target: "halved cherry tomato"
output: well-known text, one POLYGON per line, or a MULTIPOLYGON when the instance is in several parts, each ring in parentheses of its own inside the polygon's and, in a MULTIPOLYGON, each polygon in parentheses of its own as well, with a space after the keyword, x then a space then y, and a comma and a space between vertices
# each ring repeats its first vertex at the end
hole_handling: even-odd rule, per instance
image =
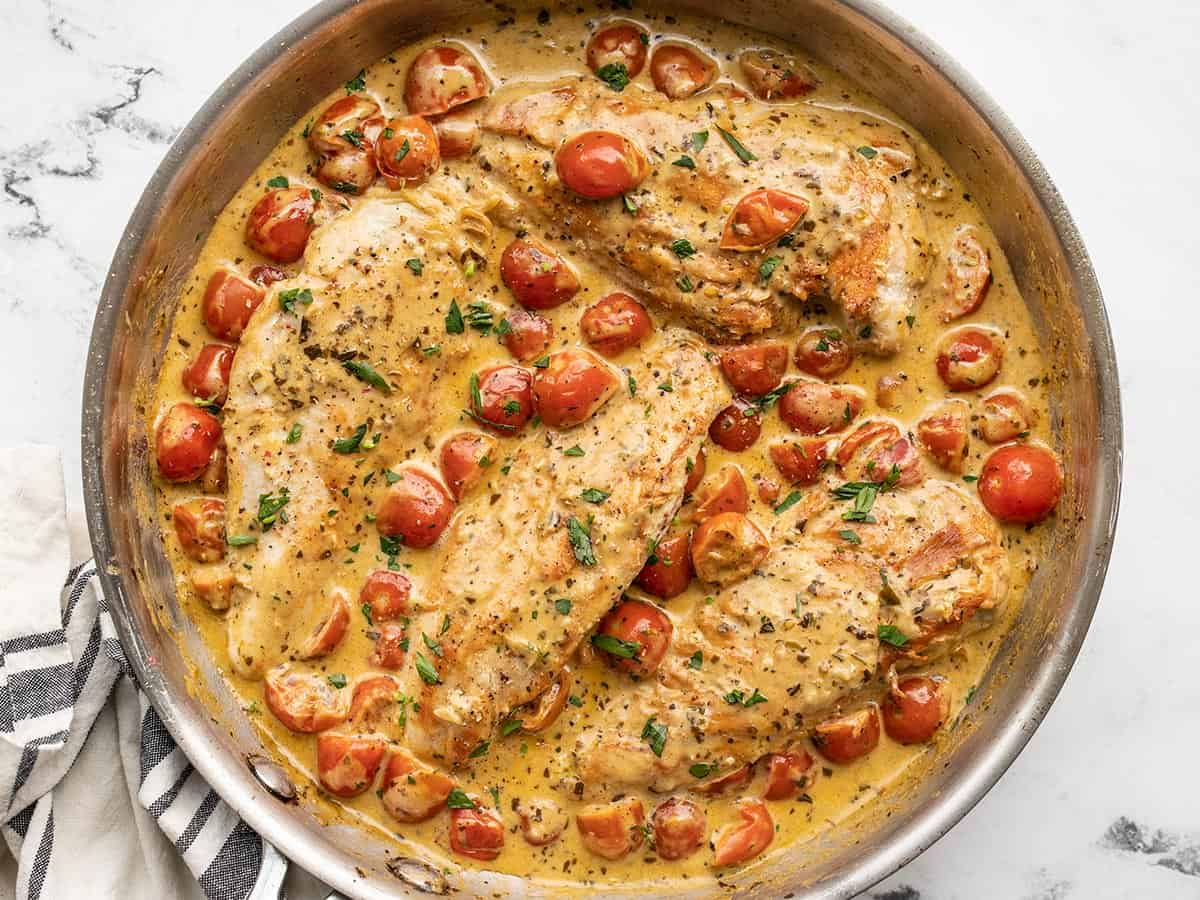
POLYGON ((375 154, 379 171, 393 190, 423 183, 436 171, 441 162, 438 139, 434 129, 426 119, 418 115, 388 119, 377 144, 375 154))
POLYGON ((992 279, 989 255, 972 226, 961 226, 956 230, 955 237, 947 254, 947 270, 943 286, 943 298, 940 319, 945 323, 969 314, 977 310, 984 300, 992 279))
POLYGON ((823 756, 835 763, 848 763, 864 756, 877 746, 880 734, 880 723, 877 708, 873 703, 865 708, 850 714, 828 720, 817 725, 812 736, 813 743, 823 756))
POLYGON ((264 681, 264 699, 269 710, 288 729, 297 733, 314 733, 326 730, 342 723, 348 715, 351 698, 349 691, 335 687, 324 677, 314 673, 293 671, 286 663, 267 671, 264 681))
POLYGON ((491 86, 479 62, 472 53, 464 48, 446 45, 439 45, 425 50, 414 59, 407 73, 404 97, 409 113, 417 115, 435 115, 444 113, 453 108, 488 95, 491 91, 491 86))
POLYGON ((500 269, 501 278, 522 305, 530 309, 543 310, 554 308, 571 299, 580 290, 580 282, 575 272, 559 254, 538 240, 526 237, 517 239, 507 245, 501 256, 500 269))
POLYGON ((720 775, 708 777, 694 784, 691 789, 696 792, 708 796, 714 796, 721 795, 730 790, 742 787, 750 783, 753 776, 753 765, 743 765, 735 769, 720 775))
POLYGON ((234 581, 232 572, 227 565, 216 564, 193 567, 191 575, 192 586, 198 596, 215 611, 223 611, 230 608, 234 581))
POLYGON ((432 124, 436 134, 440 155, 443 160, 461 158, 470 155, 477 145, 480 132, 479 124, 474 117, 450 114, 438 117, 432 124))
POLYGON ((792 56, 769 49, 746 50, 739 59, 741 69, 755 95, 761 100, 789 99, 804 96, 813 91, 820 83, 811 71, 792 56))
POLYGON ((446 799, 454 787, 454 781, 440 772, 422 763, 404 748, 395 748, 386 766, 381 783, 381 799, 383 807, 393 818, 405 823, 415 823, 428 820, 445 808, 446 799))
POLYGON ((877 405, 884 409, 897 409, 903 404, 904 380, 898 377, 884 374, 877 379, 875 396, 877 405))
POLYGON ((720 248, 742 252, 757 250, 789 233, 803 218, 810 204, 803 198, 786 192, 770 189, 760 189, 747 194, 739 200, 725 224, 720 243, 720 248))
POLYGON ((757 440, 761 431, 761 414, 758 407, 754 404, 735 398, 734 402, 719 413, 709 428, 709 437, 722 448, 734 452, 740 452, 752 446, 757 440))
POLYGON ((524 733, 536 733, 544 730, 554 723, 565 707, 573 681, 570 668, 563 668, 548 688, 518 714, 524 733))
POLYGON ((532 388, 535 406, 544 423, 553 427, 571 427, 586 421, 599 410, 618 389, 620 383, 611 368, 596 356, 586 351, 569 349, 550 354, 548 366, 536 369, 532 388))
POLYGON ((792 387, 781 397, 778 403, 780 416, 791 429, 806 435, 821 435, 837 433, 849 426, 861 411, 864 403, 863 393, 855 387, 800 380, 792 383, 792 387))
POLYGON ((503 849, 505 828, 500 818, 493 810, 478 806, 472 809, 455 808, 450 811, 450 844, 453 851, 459 854, 476 860, 487 861, 495 859, 503 849))
POLYGON ((749 494, 746 483, 740 468, 735 465, 725 465, 713 479, 705 483, 696 496, 695 520, 701 521, 724 512, 747 513, 749 506, 749 494))
POLYGON ((357 195, 363 194, 375 180, 377 173, 377 164, 374 150, 350 148, 342 152, 321 158, 314 173, 320 182, 340 194, 357 195))
POLYGON ((219 561, 225 557, 225 502, 215 499, 195 499, 175 506, 172 512, 172 519, 177 536, 185 555, 192 560, 203 563, 219 561))
POLYGON ((741 864, 761 854, 772 842, 775 830, 773 821, 765 805, 759 800, 745 799, 738 802, 737 810, 742 822, 729 824, 718 833, 714 841, 715 850, 713 864, 719 866, 741 864))
POLYGON ((706 819, 703 809, 689 800, 673 797, 660 804, 651 816, 655 847, 659 856, 667 860, 675 860, 687 857, 703 844, 706 831, 706 819))
POLYGON ((883 702, 881 711, 884 730, 894 740, 902 744, 916 744, 928 741, 948 716, 949 698, 941 689, 937 680, 927 676, 910 676, 899 680, 892 686, 883 702))
POLYGON ((842 468, 843 474, 850 480, 884 481, 890 478, 894 468, 898 473, 897 485, 910 486, 919 483, 924 477, 924 470, 919 456, 913 446, 894 423, 886 420, 870 420, 861 425, 841 442, 835 457, 838 466, 842 468))
POLYGON ((625 797, 618 801, 587 806, 577 814, 576 819, 582 842, 589 851, 608 860, 620 859, 641 845, 643 838, 644 811, 641 801, 635 797, 625 797))
POLYGON ((769 448, 769 456, 779 472, 789 483, 799 485, 810 485, 816 483, 825 467, 828 456, 828 441, 822 438, 801 438, 774 444, 769 448))
POLYGON ((166 412, 156 428, 156 458, 160 475, 170 482, 187 482, 198 478, 209 464, 222 436, 220 421, 209 413, 190 403, 177 403, 166 412))
POLYGON ((727 512, 706 519, 695 529, 692 539, 692 559, 695 572, 701 580, 725 586, 745 578, 765 560, 770 550, 768 538, 753 521, 741 513, 727 512))
POLYGON ((308 131, 308 142, 321 159, 315 173, 320 182, 337 191, 350 194, 361 194, 373 183, 376 173, 373 138, 364 123, 379 113, 379 105, 360 94, 353 94, 339 99, 325 109, 308 131))
POLYGON ((458 500, 481 480, 485 469, 491 462, 498 444, 494 437, 478 432, 459 432, 448 438, 443 444, 440 451, 440 466, 442 475, 454 498, 458 500))
POLYGON ((182 381, 185 387, 193 396, 206 402, 222 406, 227 398, 231 369, 235 352, 234 348, 220 344, 209 344, 202 348, 196 357, 182 373, 182 381))
POLYGON ((965 326, 946 333, 940 342, 936 362, 936 370, 943 381, 951 391, 967 391, 984 387, 994 379, 1000 370, 1003 357, 1003 345, 997 333, 972 326, 965 326))
POLYGON ((767 761, 768 770, 764 794, 764 799, 773 801, 791 798, 808 789, 815 779, 818 769, 811 755, 802 748, 782 754, 771 754, 767 761))
POLYGON ((267 287, 273 284, 287 279, 291 277, 290 273, 270 265, 260 264, 251 268, 249 274, 251 280, 257 284, 267 287))
POLYGON ((594 72, 610 65, 623 65, 630 80, 641 72, 645 63, 648 38, 644 31, 635 25, 625 22, 616 22, 597 31, 588 42, 586 53, 588 67, 594 72))
POLYGON ((393 740, 400 740, 402 736, 400 727, 399 682, 390 675, 374 675, 359 680, 355 686, 347 722, 348 728, 359 734, 374 733, 381 734, 393 740))
POLYGON ((729 348, 721 353, 720 362, 722 372, 732 388, 741 395, 752 397, 762 396, 779 386, 788 367, 788 348, 780 342, 771 341, 729 348))
POLYGON ((644 306, 626 293, 614 292, 604 297, 585 311, 580 320, 580 328, 585 341, 594 349, 609 358, 637 345, 653 332, 653 323, 644 306))
POLYGON ((1062 468, 1055 454, 1046 447, 1039 445, 1014 444, 1001 447, 991 453, 983 465, 978 484, 979 495, 984 505, 993 516, 1004 522, 1031 524, 1041 521, 1055 508, 1061 496, 1063 481, 1062 468))
POLYGON ((314 215, 315 201, 309 189, 301 187, 270 190, 258 201, 247 218, 246 238, 251 247, 276 262, 290 263, 299 259, 303 254, 310 236, 315 227, 314 215))
POLYGON ((405 574, 386 570, 376 570, 369 574, 360 592, 359 602, 370 609, 372 622, 376 624, 398 619, 410 613, 411 581, 405 574))
POLYGON ((657 607, 639 600, 624 600, 615 606, 606 614, 597 627, 597 634, 638 645, 638 650, 632 658, 621 656, 606 652, 606 659, 613 668, 644 678, 657 669, 669 648, 673 633, 673 624, 667 615, 657 607))
POLYGON ((669 599, 683 593, 691 582, 692 571, 688 533, 684 532, 660 539, 655 546, 652 562, 648 561, 637 576, 636 583, 652 595, 662 599, 669 599))
POLYGON ((227 471, 227 452, 223 437, 218 440, 208 464, 201 473, 198 484, 202 491, 209 494, 222 494, 226 491, 227 471))
POLYGON ((1000 389, 984 399, 979 430, 984 440, 991 444, 998 444, 1013 440, 1028 432, 1034 423, 1035 417, 1033 410, 1022 395, 1013 389, 1000 389))
POLYGON ((650 65, 651 78, 657 90, 671 99, 683 99, 693 96, 711 84, 716 74, 716 64, 708 57, 692 47, 678 44, 669 43, 658 45, 652 55, 650 65))
POLYGON ((850 365, 853 359, 853 351, 839 329, 817 327, 806 330, 799 340, 795 352, 795 360, 798 367, 807 374, 827 380, 843 373, 850 365))
POLYGON ((381 668, 393 670, 400 669, 403 665, 408 643, 407 631, 403 624, 395 622, 384 622, 378 629, 378 633, 370 659, 372 665, 381 668))
POLYGON ((299 656, 303 659, 319 658, 327 655, 335 649, 343 638, 349 624, 350 615, 348 599, 345 591, 336 587, 331 593, 330 605, 328 611, 299 649, 299 656))
POLYGON ((781 491, 781 485, 776 481, 756 473, 753 477, 757 495, 760 501, 765 504, 773 505, 778 501, 781 491))
POLYGON ((222 340, 238 341, 254 312, 266 296, 263 288, 232 270, 219 268, 210 276, 202 303, 203 318, 210 332, 222 340))
POLYGON ((522 833, 527 843, 536 846, 544 846, 554 842, 563 832, 569 823, 569 818, 555 801, 544 798, 522 798, 514 804, 514 811, 518 813, 522 833))
POLYGON ((348 798, 356 796, 370 789, 373 785, 389 746, 387 740, 383 738, 325 732, 318 735, 316 743, 318 780, 325 790, 337 797, 348 798))
POLYGON ((706 454, 704 448, 700 446, 694 458, 688 458, 686 466, 686 478, 684 489, 684 494, 692 494, 703 479, 706 469, 706 454))
POLYGON ((469 403, 476 419, 505 433, 510 433, 524 426, 534 415, 533 377, 527 369, 513 365, 501 365, 487 369, 471 378, 469 403))
POLYGON ((448 524, 455 508, 455 503, 443 485, 436 479, 423 471, 410 467, 403 467, 399 481, 390 486, 377 514, 376 526, 380 534, 391 537, 401 537, 406 547, 427 548, 436 542, 448 524))
POLYGON ((548 348, 552 339, 553 327, 547 319, 535 313, 515 307, 505 315, 510 327, 504 336, 505 344, 510 353, 519 361, 528 363, 543 355, 548 348))
POLYGON ((945 401, 918 422, 916 427, 917 439, 928 454, 941 466, 950 472, 961 473, 968 444, 968 424, 969 406, 965 401, 952 399, 945 401))
POLYGON ((569 138, 557 152, 555 158, 556 171, 563 184, 574 193, 589 199, 606 199, 616 197, 637 187, 649 172, 649 163, 645 155, 631 140, 617 133, 605 131, 587 131, 569 138))

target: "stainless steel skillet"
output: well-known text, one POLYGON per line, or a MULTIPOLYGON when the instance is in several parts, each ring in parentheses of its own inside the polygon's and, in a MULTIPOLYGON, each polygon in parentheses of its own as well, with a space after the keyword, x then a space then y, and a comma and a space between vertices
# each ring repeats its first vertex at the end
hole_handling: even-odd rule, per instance
MULTIPOLYGON (((1121 473, 1121 420, 1115 357, 1100 291, 1078 233, 1049 177, 1003 113, 957 65, 913 28, 870 0, 686 0, 675 7, 740 22, 795 42, 850 76, 921 131, 964 179, 1005 249, 1047 349, 1054 386, 1053 428, 1069 475, 1047 558, 1028 591, 1024 616, 1007 640, 972 706, 926 777, 886 796, 872 812, 817 840, 725 878, 726 889, 747 896, 850 897, 897 869, 948 831, 992 786, 1023 747, 1051 704, 1076 657, 1100 594, 1115 528, 1121 473)), ((301 805, 282 801, 246 763, 262 749, 175 598, 173 577, 149 513, 154 495, 142 419, 180 285, 217 213, 289 126, 332 87, 402 43, 489 11, 467 0, 327 0, 296 20, 263 46, 224 83, 183 131, 145 190, 114 256, 93 329, 83 401, 83 478, 93 545, 125 649, 149 697, 196 768, 249 823, 287 856, 347 895, 372 899, 447 887, 477 894, 558 894, 556 887, 475 872, 442 874, 396 856, 395 846, 357 829, 324 825, 301 805)), ((615 887, 613 895, 653 894, 652 884, 615 887)))

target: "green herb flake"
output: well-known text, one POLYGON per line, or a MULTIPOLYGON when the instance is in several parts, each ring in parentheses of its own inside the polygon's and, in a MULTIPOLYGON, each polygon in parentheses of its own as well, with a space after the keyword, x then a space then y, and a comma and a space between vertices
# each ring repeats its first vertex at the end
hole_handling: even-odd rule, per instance
POLYGON ((779 515, 799 502, 802 498, 802 492, 794 490, 790 492, 784 500, 774 507, 774 514, 779 515))
POLYGON ((900 648, 905 646, 908 642, 908 639, 896 626, 888 624, 880 624, 877 629, 877 635, 879 640, 894 647, 900 648))
POLYGON ((838 536, 849 543, 857 545, 862 543, 858 534, 852 530, 846 529, 838 532, 838 536))
POLYGON ((873 159, 878 155, 878 151, 869 146, 860 146, 855 150, 866 159, 873 159))
POLYGON ((369 625, 374 626, 372 606, 369 602, 363 602, 360 607, 362 614, 369 625))
POLYGON ((962 480, 967 483, 973 483, 979 480, 978 476, 969 474, 962 476, 962 480))
POLYGON ((695 287, 690 277, 686 273, 676 280, 676 285, 682 293, 690 293, 694 291, 695 287))
POLYGON ((554 604, 556 611, 560 614, 565 616, 570 614, 572 607, 572 601, 567 598, 559 598, 554 604))
POLYGON ((717 131, 741 161, 746 164, 759 158, 743 145, 733 134, 719 126, 715 126, 717 131))
POLYGON ((226 537, 226 543, 230 546, 244 546, 256 544, 258 540, 257 536, 251 535, 231 535, 226 537))
POLYGON ((465 331, 465 323, 460 309, 456 301, 452 299, 449 309, 445 317, 445 328, 448 334, 463 334, 465 331))
POLYGON ((267 181, 267 186, 274 189, 287 188, 290 186, 289 179, 285 176, 280 175, 272 178, 267 181))
POLYGON ((441 346, 436 344, 421 348, 422 354, 427 358, 431 357, 441 352, 441 346))
POLYGON ((914 315, 909 315, 905 317, 906 323, 911 330, 914 327, 916 319, 914 315))
POLYGON ((607 64, 599 68, 595 73, 597 77, 615 91, 620 92, 631 82, 628 70, 624 63, 616 62, 607 64))
POLYGON ((327 679, 328 683, 339 690, 347 686, 347 677, 341 673, 336 673, 328 676, 327 679))
POLYGON ((366 87, 365 78, 365 70, 361 68, 357 75, 353 78, 345 83, 345 87, 347 94, 364 91, 366 87))
POLYGON ((597 504, 601 504, 611 496, 611 492, 593 488, 587 488, 580 495, 582 499, 590 503, 597 504))
POLYGON ((696 168, 694 160, 686 154, 681 156, 672 163, 673 166, 693 170, 696 168))
POLYGON ((714 765, 703 763, 695 763, 689 767, 689 772, 694 778, 701 779, 707 778, 717 767, 714 765))
POLYGON ((646 741, 655 755, 661 758, 668 735, 668 725, 655 722, 655 717, 651 717, 645 724, 640 737, 646 741))
POLYGON ((764 283, 769 282, 775 270, 782 261, 782 258, 777 256, 770 256, 761 263, 758 270, 759 277, 764 283))
POLYGON ((691 146, 696 153, 702 150, 706 144, 709 136, 709 131, 703 130, 692 134, 690 138, 691 146))
POLYGON ((487 754, 490 746, 490 741, 485 740, 480 742, 469 754, 469 758, 473 759, 482 757, 487 754))
POLYGON ((293 288, 279 293, 278 297, 281 309, 285 312, 291 314, 295 314, 295 307, 297 303, 305 305, 311 304, 314 298, 310 289, 306 288, 293 288))
POLYGON ((386 380, 368 363, 351 360, 347 360, 342 363, 345 370, 360 380, 376 388, 386 395, 390 394, 392 389, 386 380))
POLYGON ((569 541, 574 555, 578 562, 586 566, 593 566, 597 563, 590 533, 590 527, 585 527, 575 516, 567 518, 567 528, 569 541))
POLYGON ((295 423, 290 429, 285 438, 285 442, 288 444, 294 444, 301 438, 302 428, 299 423, 295 423))
POLYGON ((441 679, 436 669, 422 653, 418 652, 416 655, 416 668, 421 679, 427 684, 432 685, 436 685, 441 683, 441 679))
POLYGON ((627 385, 630 397, 635 397, 637 392, 637 380, 631 375, 627 375, 627 385))
POLYGON ((591 641, 592 645, 602 651, 618 658, 635 660, 639 659, 642 648, 640 643, 633 641, 628 641, 605 634, 597 634, 592 636, 591 641))
MULTIPOLYGON (((476 804, 464 791, 456 787, 452 789, 447 797, 446 806, 451 809, 476 809, 476 804)), ((475 756, 474 751, 471 756, 475 756)), ((484 751, 486 753, 486 745, 484 751)))
POLYGON ((409 153, 411 149, 411 145, 409 140, 405 139, 397 151, 394 156, 394 160, 398 162, 402 161, 409 153))
POLYGON ((585 455, 585 451, 579 445, 575 445, 563 451, 563 455, 569 457, 582 457, 585 455))
POLYGON ((638 207, 636 203, 629 194, 623 194, 622 197, 623 204, 625 211, 631 215, 637 216, 638 211, 638 207))
POLYGON ((568 697, 568 703, 574 707, 579 708, 583 706, 583 700, 576 695, 573 694, 568 697))
POLYGON ((422 640, 426 647, 438 658, 443 658, 443 650, 440 643, 430 638, 424 633, 421 634, 422 640))
POLYGON ((258 509, 256 517, 264 531, 270 530, 276 521, 287 521, 284 509, 290 500, 288 488, 284 487, 279 490, 277 496, 274 492, 258 495, 258 509))
POLYGON ((532 366, 536 368, 548 368, 550 363, 548 355, 545 355, 533 361, 532 366))
POLYGON ((697 251, 690 241, 686 239, 677 239, 669 245, 672 252, 680 259, 684 259, 689 257, 695 255, 697 251))
POLYGON ((332 449, 335 453, 344 454, 351 454, 357 452, 361 449, 368 430, 367 425, 363 424, 358 426, 350 437, 346 438, 340 438, 333 441, 332 449))
POLYGON ((417 258, 411 258, 405 261, 406 267, 416 275, 419 276, 423 274, 423 263, 421 259, 417 258))
POLYGON ((501 724, 500 729, 501 735, 506 737, 521 729, 524 726, 522 720, 516 719, 509 719, 501 724))
POLYGON ((703 663, 703 656, 702 651, 698 650, 691 655, 688 663, 688 667, 694 670, 701 670, 703 663))

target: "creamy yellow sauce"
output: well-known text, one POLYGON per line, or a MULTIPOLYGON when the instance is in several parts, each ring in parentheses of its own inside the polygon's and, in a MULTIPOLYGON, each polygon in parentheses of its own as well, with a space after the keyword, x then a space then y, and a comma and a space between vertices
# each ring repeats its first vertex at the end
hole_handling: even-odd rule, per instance
MULTIPOLYGON (((622 677, 597 661, 577 669, 574 691, 582 705, 569 705, 554 726, 539 735, 494 736, 489 752, 455 775, 466 790, 483 795, 495 789, 508 832, 503 853, 492 863, 474 863, 449 854, 445 814, 419 825, 399 825, 387 817, 373 791, 346 802, 327 797, 315 782, 314 737, 290 733, 265 709, 261 682, 241 679, 230 668, 223 618, 195 596, 188 581, 192 564, 181 554, 170 518, 174 504, 197 495, 196 485, 159 482, 159 527, 176 571, 178 595, 266 743, 301 773, 304 797, 332 819, 351 819, 381 834, 394 836, 406 852, 422 851, 448 866, 475 865, 508 873, 567 883, 654 880, 661 891, 667 879, 713 878, 706 849, 678 862, 664 862, 646 847, 614 863, 588 854, 572 824, 555 843, 540 849, 522 841, 510 803, 518 797, 554 796, 570 814, 577 808, 569 793, 551 788, 569 775, 565 757, 581 727, 598 715, 610 681, 622 677)), ((984 390, 962 394, 977 414, 982 396, 1003 385, 1020 388, 1038 414, 1032 437, 1050 443, 1042 360, 1029 315, 1005 259, 978 210, 940 156, 911 129, 906 129, 918 151, 920 187, 931 245, 945 248, 959 224, 975 224, 990 251, 993 282, 982 308, 959 322, 991 325, 1005 333, 1007 348, 1000 377, 984 390)), ((274 176, 310 184, 314 158, 302 134, 308 122, 343 92, 339 88, 289 131, 217 218, 179 301, 172 337, 163 359, 156 406, 146 426, 152 435, 157 416, 173 403, 191 399, 181 384, 181 373, 200 347, 212 341, 202 321, 201 304, 208 276, 222 264, 242 270, 265 261, 244 243, 245 216, 274 176)), ((524 14, 507 23, 482 22, 402 48, 365 71, 369 91, 389 110, 402 110, 405 73, 414 55, 439 40, 454 39, 474 50, 498 86, 523 80, 544 81, 584 72, 583 48, 600 13, 553 10, 548 24, 524 14)), ((941 737, 928 746, 903 747, 884 736, 875 752, 850 765, 830 765, 801 799, 770 803, 778 834, 766 856, 834 827, 937 752, 941 737)), ((863 386, 868 396, 862 419, 878 413, 912 424, 947 392, 934 370, 935 344, 946 328, 935 316, 941 271, 935 265, 915 304, 915 319, 901 353, 884 359, 861 354, 838 381, 863 386), (901 405, 884 411, 875 405, 875 382, 885 374, 904 378, 901 405)), ((951 724, 984 674, 1039 560, 1039 531, 1007 526, 1004 532, 1012 566, 1010 602, 1002 622, 963 641, 961 647, 922 671, 945 676, 951 689, 951 724)), ((462 388, 469 374, 497 357, 495 341, 435 335, 431 342, 463 341, 467 349, 431 387, 435 414, 424 439, 367 465, 382 469, 415 454, 437 467, 433 452, 445 432, 462 428, 462 388)), ((654 44, 666 39, 689 40, 722 62, 725 78, 740 80, 735 57, 745 47, 781 44, 739 27, 638 8, 624 15, 648 28, 654 44)), ((750 517, 772 515, 753 490, 756 476, 781 481, 765 452, 773 441, 790 433, 777 415, 767 415, 757 445, 739 454, 707 446, 709 476, 728 463, 740 465, 752 490, 750 517)), ((556 326, 553 348, 579 344, 578 319, 584 308, 622 285, 577 256, 570 257, 583 285, 575 299, 544 314, 556 326)), ((867 135, 872 121, 904 124, 830 68, 813 64, 823 83, 805 102, 809 107, 859 111, 867 135)), ((345 639, 333 655, 313 663, 317 671, 353 678, 366 670, 373 643, 356 611, 345 639)), ((704 799, 710 836, 735 816, 736 794, 704 799)), ((493 264, 472 274, 474 289, 515 307, 493 264)), ((359 585, 383 558, 367 551, 346 554, 346 582, 359 585)), ((843 327, 836 303, 811 301, 805 308, 804 323, 843 327)), ((428 574, 429 552, 407 551, 400 557, 418 595, 428 574)), ((682 616, 707 595, 704 585, 695 580, 687 592, 663 605, 682 616)), ((990 447, 973 435, 964 473, 976 474, 990 447)), ((493 237, 492 260, 513 236, 498 226, 493 237)), ((452 172, 476 165, 470 157, 442 164, 452 172)), ((370 508, 364 498, 340 512, 359 515, 370 508)), ((762 771, 743 794, 761 795, 762 771)), ((963 481, 929 464, 930 477, 963 481)), ((794 345, 799 332, 769 333, 794 345)), ((648 794, 643 799, 648 816, 660 799, 648 794)), ((375 546, 374 531, 364 531, 364 545, 375 546)), ((651 307, 657 326, 666 320, 651 307)), ((851 146, 862 138, 847 134, 851 146)))

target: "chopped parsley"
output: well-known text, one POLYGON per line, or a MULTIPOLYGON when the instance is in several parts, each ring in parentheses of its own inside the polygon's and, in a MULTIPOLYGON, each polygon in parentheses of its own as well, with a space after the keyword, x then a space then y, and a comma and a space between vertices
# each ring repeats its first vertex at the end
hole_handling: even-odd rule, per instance
POLYGON ((568 703, 573 706, 578 708, 583 706, 583 700, 576 695, 573 694, 568 697, 568 703))
POLYGON ((469 754, 469 758, 479 758, 487 754, 490 746, 490 741, 485 740, 480 742, 469 754))
POLYGON ((694 778, 701 779, 708 777, 717 767, 715 765, 703 763, 695 763, 689 767, 689 772, 694 778))
POLYGON ((255 544, 258 540, 257 536, 251 535, 231 535, 226 537, 226 543, 231 546, 243 546, 255 544))
POLYGON ((891 489, 898 483, 900 476, 899 466, 893 465, 888 475, 882 481, 854 482, 847 482, 833 489, 832 493, 838 499, 853 499, 853 507, 842 515, 843 521, 852 522, 874 523, 875 519, 870 514, 878 494, 891 489))
POLYGON ((365 80, 365 69, 360 69, 359 73, 353 78, 345 83, 345 87, 347 94, 364 91, 366 87, 365 80))
POLYGON ((310 289, 306 288, 294 288, 279 292, 278 297, 281 309, 287 313, 295 313, 295 305, 298 303, 306 305, 311 304, 314 298, 310 289))
POLYGON ((792 381, 783 383, 756 400, 753 405, 747 408, 746 414, 748 417, 758 413, 765 413, 785 394, 794 387, 797 382, 792 381))
POLYGON ((285 176, 280 175, 272 178, 267 181, 267 186, 271 188, 287 188, 290 184, 289 179, 285 176))
POLYGON ((384 378, 368 363, 351 360, 345 360, 342 365, 346 370, 360 380, 380 390, 386 395, 391 393, 392 388, 384 378))
POLYGON ((743 145, 733 134, 719 126, 715 126, 718 132, 727 144, 745 165, 759 158, 743 145))
POLYGON ((638 212, 638 207, 636 203, 629 194, 623 194, 622 197, 623 205, 626 212, 632 215, 636 216, 638 212))
POLYGON ((327 680, 329 684, 338 689, 345 688, 348 682, 345 675, 340 673, 328 675, 327 680))
POLYGON ((445 326, 447 333, 454 334, 462 334, 465 330, 464 320, 460 309, 456 301, 452 299, 449 309, 445 317, 445 326))
POLYGON ((585 527, 575 516, 567 518, 567 528, 569 541, 574 555, 578 562, 586 566, 596 565, 596 559, 590 533, 590 525, 585 527))
POLYGON ((410 143, 408 139, 405 139, 395 154, 393 159, 397 162, 402 161, 407 156, 411 149, 410 143))
POLYGON ((759 277, 764 283, 770 281, 774 271, 782 261, 782 258, 777 256, 770 256, 761 263, 758 271, 759 277))
POLYGON ((784 500, 774 507, 774 514, 779 515, 799 502, 802 498, 802 492, 794 490, 790 492, 784 500))
POLYGON ((620 92, 631 82, 627 67, 624 63, 617 62, 607 64, 596 70, 597 77, 615 91, 620 92))
POLYGON ((695 670, 701 670, 703 663, 703 656, 702 651, 698 650, 691 655, 688 663, 688 667, 695 670))
POLYGON ((686 273, 676 280, 676 285, 682 293, 690 293, 694 291, 694 284, 691 279, 686 273))
POLYGON ((465 316, 466 323, 485 336, 493 329, 494 319, 491 309, 484 301, 472 301, 468 306, 468 310, 465 316))
POLYGON ((896 626, 887 624, 880 624, 877 629, 877 635, 879 640, 892 646, 899 648, 905 646, 908 642, 907 638, 896 626))
POLYGON ((709 134, 708 130, 692 133, 690 140, 691 145, 694 151, 698 152, 703 149, 707 142, 709 134))
POLYGON ((585 451, 579 445, 575 445, 564 450, 562 455, 569 457, 581 457, 585 455, 585 451))
POLYGON ((502 723, 500 730, 502 735, 506 737, 521 729, 524 726, 522 720, 516 719, 509 719, 502 723))
POLYGON ((349 130, 342 133, 340 136, 353 146, 360 149, 365 146, 363 134, 356 130, 349 130))
POLYGON ((440 643, 430 638, 424 633, 421 634, 422 640, 426 647, 438 658, 443 658, 443 651, 440 643))
POLYGON ((532 366, 536 368, 548 368, 550 363, 548 355, 545 355, 532 362, 532 366))
POLYGON ((394 536, 381 534, 379 538, 380 542, 380 550, 385 556, 394 557, 401 551, 403 544, 403 538, 399 535, 394 536))
POLYGON ((680 259, 684 259, 689 257, 695 255, 697 251, 690 241, 686 239, 677 239, 669 245, 672 252, 680 259))
POLYGON ((362 447, 368 429, 366 423, 358 426, 350 437, 346 438, 340 438, 333 441, 332 448, 334 452, 341 454, 350 454, 359 451, 362 447))
POLYGON ((860 154, 867 159, 873 159, 878 155, 878 151, 869 146, 860 146, 855 150, 860 154))
POLYGON ((640 642, 628 641, 605 634, 597 634, 592 636, 590 643, 598 649, 618 658, 635 660, 639 659, 642 648, 640 642))
MULTIPOLYGON (((446 806, 451 809, 472 809, 476 808, 476 803, 464 792, 459 788, 456 787, 452 789, 447 797, 446 806)), ((474 751, 471 756, 475 756, 474 751)), ((486 745, 484 751, 486 753, 486 745)))
POLYGON ((601 504, 611 496, 611 492, 593 488, 589 488, 580 493, 581 498, 590 503, 597 504, 601 504))
POLYGON ((971 483, 978 481, 978 476, 968 474, 961 477, 964 482, 971 483))
POLYGON ((641 734, 641 738, 648 743, 652 751, 657 757, 661 757, 664 749, 668 733, 668 726, 655 722, 655 717, 651 717, 646 723, 641 734))
POLYGON ((419 276, 423 274, 423 263, 421 259, 417 258, 411 258, 405 261, 406 267, 411 270, 414 274, 419 276))
POLYGON ((567 598, 561 598, 555 601, 554 605, 557 612, 562 615, 569 615, 573 605, 571 600, 567 598))
POLYGON ((416 653, 416 668, 421 679, 426 683, 430 685, 436 685, 441 683, 441 679, 436 669, 425 657, 421 652, 416 653))
POLYGON ((362 613, 368 624, 372 626, 374 625, 372 608, 370 602, 363 602, 360 608, 362 613))
POLYGON ((858 534, 852 530, 846 529, 838 532, 838 536, 849 543, 857 545, 862 543, 858 534))
POLYGON ((284 487, 279 490, 277 496, 274 492, 258 495, 258 509, 256 517, 264 531, 270 530, 276 521, 288 521, 284 509, 290 500, 289 489, 284 487))
POLYGON ((673 166, 693 170, 696 168, 694 160, 686 154, 681 156, 672 163, 673 166))
POLYGON ((298 422, 291 427, 284 441, 288 444, 294 444, 300 439, 302 431, 301 425, 298 422))
POLYGON ((728 703, 732 705, 742 705, 745 709, 761 703, 767 702, 767 698, 762 695, 756 687, 748 698, 742 690, 733 690, 726 694, 723 699, 728 703))
POLYGON ((637 392, 637 380, 631 375, 627 375, 627 385, 630 397, 635 397, 637 392))

